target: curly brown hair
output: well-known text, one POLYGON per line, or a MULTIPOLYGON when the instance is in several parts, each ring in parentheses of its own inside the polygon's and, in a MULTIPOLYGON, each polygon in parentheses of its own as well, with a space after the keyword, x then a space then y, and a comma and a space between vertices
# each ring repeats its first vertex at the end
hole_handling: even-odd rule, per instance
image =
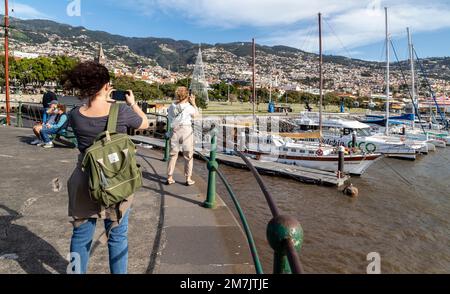
POLYGON ((84 99, 88 98, 91 99, 95 97, 96 95, 102 88, 106 84, 110 82, 110 75, 108 69, 104 66, 96 62, 90 61, 86 62, 83 62, 79 64, 71 71, 66 75, 66 80, 65 85, 66 89, 73 89, 78 90, 79 95, 80 99, 84 99))

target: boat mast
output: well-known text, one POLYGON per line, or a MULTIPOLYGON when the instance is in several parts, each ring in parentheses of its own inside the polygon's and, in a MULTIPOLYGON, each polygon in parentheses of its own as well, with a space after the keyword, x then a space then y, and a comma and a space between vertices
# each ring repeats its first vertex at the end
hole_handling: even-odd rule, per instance
POLYGON ((322 14, 320 13, 318 14, 319 26, 319 68, 320 82, 319 91, 320 95, 319 118, 319 126, 320 138, 320 142, 322 142, 323 126, 322 114, 323 100, 323 72, 322 67, 323 63, 322 40, 322 14))
POLYGON ((389 32, 388 13, 388 9, 386 6, 385 10, 385 14, 386 36, 386 60, 387 64, 386 71, 386 123, 385 134, 389 136, 389 128, 390 96, 390 47, 389 32))
MULTIPOLYGON (((411 75, 411 86, 412 92, 411 90, 413 105, 414 109, 418 109, 418 102, 416 96, 415 76, 414 60, 413 51, 413 47, 412 38, 409 27, 407 29, 409 52, 410 57, 411 75)), ((414 129, 414 122, 415 124, 414 120, 412 124, 412 125, 414 129)))
POLYGON ((410 28, 407 28, 408 39, 409 47, 410 60, 411 72, 411 82, 412 94, 413 102, 416 106, 417 104, 416 92, 415 77, 415 68, 413 51, 413 47, 412 38, 410 30, 410 28))
POLYGON ((6 105, 6 124, 10 126, 10 94, 9 73, 9 13, 8 0, 5 0, 5 18, 4 22, 5 36, 4 44, 5 50, 5 85, 6 105))
POLYGON ((269 95, 269 103, 273 102, 272 101, 272 87, 273 71, 273 64, 270 70, 270 81, 269 88, 270 86, 269 92, 270 90, 269 95))
POLYGON ((252 80, 253 86, 252 84, 253 90, 253 100, 252 98, 253 106, 253 119, 256 124, 256 113, 255 109, 256 97, 256 45, 254 37, 252 40, 252 80))

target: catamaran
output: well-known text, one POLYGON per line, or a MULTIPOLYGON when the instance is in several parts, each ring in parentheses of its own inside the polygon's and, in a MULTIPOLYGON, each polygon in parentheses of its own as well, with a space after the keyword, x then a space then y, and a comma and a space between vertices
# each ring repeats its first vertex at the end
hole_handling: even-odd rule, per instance
MULTIPOLYGON (((322 132, 324 143, 338 146, 353 147, 353 141, 355 138, 357 147, 368 152, 378 152, 390 157, 415 160, 418 154, 428 152, 429 146, 425 143, 420 141, 402 140, 402 138, 393 136, 387 136, 383 134, 372 134, 370 125, 365 124, 355 120, 351 120, 329 114, 323 119, 322 126, 322 132)), ((298 133, 307 132, 312 133, 317 131, 319 125, 317 113, 311 113, 305 112, 300 114, 300 118, 293 120, 297 127, 298 133)))

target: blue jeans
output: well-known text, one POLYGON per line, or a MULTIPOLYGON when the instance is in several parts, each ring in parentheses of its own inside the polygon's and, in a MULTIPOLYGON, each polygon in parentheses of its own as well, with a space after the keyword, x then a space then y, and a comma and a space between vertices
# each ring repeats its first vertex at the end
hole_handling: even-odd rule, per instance
POLYGON ((50 137, 52 135, 57 134, 59 130, 55 129, 50 129, 44 126, 40 132, 41 139, 42 139, 44 143, 48 143, 52 141, 50 137))
MULTIPOLYGON (((111 220, 104 220, 105 229, 109 234, 108 242, 110 270, 111 274, 127 274, 128 260, 128 223, 129 209, 122 219, 120 225, 110 230, 113 223, 111 220)), ((73 233, 71 241, 70 252, 78 254, 80 259, 80 274, 86 274, 89 260, 90 251, 96 226, 96 219, 89 219, 88 221, 80 226, 73 229, 73 233)))
POLYGON ((42 124, 46 125, 44 124, 46 124, 48 119, 48 115, 47 110, 48 112, 49 108, 44 108, 42 118, 42 124))

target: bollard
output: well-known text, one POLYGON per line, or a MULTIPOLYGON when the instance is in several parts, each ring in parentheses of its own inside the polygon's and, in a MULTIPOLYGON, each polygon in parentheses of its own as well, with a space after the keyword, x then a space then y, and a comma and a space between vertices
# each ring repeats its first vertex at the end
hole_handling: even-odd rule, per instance
POLYGON ((171 123, 170 120, 167 116, 167 131, 165 135, 165 141, 164 156, 163 160, 164 162, 168 162, 170 158, 170 140, 171 126, 170 127, 171 123))
POLYGON ((357 198, 359 195, 359 190, 351 184, 350 185, 346 187, 343 191, 343 193, 347 196, 351 197, 352 198, 357 198))
POLYGON ((357 136, 356 131, 353 131, 352 136, 352 148, 356 148, 357 146, 357 136))
POLYGON ((16 122, 16 127, 21 128, 23 127, 22 110, 22 102, 19 102, 19 106, 18 106, 16 122))
POLYGON ((343 178, 345 167, 345 148, 342 146, 339 147, 338 156, 338 178, 343 178))
POLYGON ((273 270, 274 274, 291 274, 292 272, 288 259, 286 241, 290 239, 293 242, 294 248, 299 255, 303 241, 303 230, 299 222, 294 217, 280 215, 272 219, 267 226, 267 238, 270 245, 274 252, 274 259, 273 270))
POLYGON ((211 145, 210 158, 207 167, 209 172, 208 179, 208 183, 206 199, 204 203, 204 207, 212 209, 216 207, 216 172, 218 168, 218 164, 216 160, 217 144, 217 136, 215 131, 213 131, 211 141, 211 145))

